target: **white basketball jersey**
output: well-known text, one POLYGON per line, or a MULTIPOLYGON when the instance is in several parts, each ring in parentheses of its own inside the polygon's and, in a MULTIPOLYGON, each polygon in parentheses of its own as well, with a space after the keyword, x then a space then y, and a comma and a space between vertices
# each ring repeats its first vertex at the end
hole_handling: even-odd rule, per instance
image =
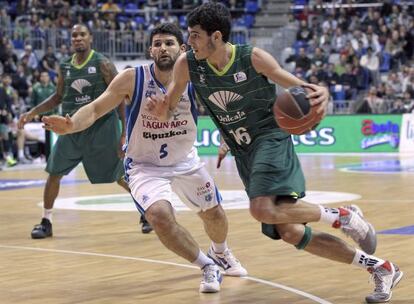
POLYGON ((188 84, 185 92, 180 99, 178 105, 169 121, 161 122, 154 116, 150 114, 145 110, 146 98, 152 95, 161 95, 166 93, 166 89, 157 81, 155 77, 153 64, 149 65, 145 65, 135 68, 136 74, 136 80, 134 92, 130 105, 128 105, 126 114, 127 124, 126 163, 133 163, 140 166, 155 166, 164 167, 168 166, 183 167, 190 167, 199 161, 196 148, 193 146, 197 135, 197 125, 196 127, 197 114, 194 91, 191 84, 188 84))

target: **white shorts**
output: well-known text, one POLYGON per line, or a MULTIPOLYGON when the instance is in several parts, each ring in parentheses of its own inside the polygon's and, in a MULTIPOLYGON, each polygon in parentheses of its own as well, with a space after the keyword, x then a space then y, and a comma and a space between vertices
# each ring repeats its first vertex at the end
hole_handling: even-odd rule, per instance
POLYGON ((194 170, 184 172, 180 174, 171 167, 167 167, 161 172, 161 167, 154 167, 156 168, 146 167, 131 166, 127 169, 128 181, 132 196, 139 211, 143 213, 154 203, 161 200, 165 200, 172 203, 172 192, 174 191, 189 208, 196 212, 208 210, 218 205, 222 199, 213 179, 203 166, 195 166, 194 170))

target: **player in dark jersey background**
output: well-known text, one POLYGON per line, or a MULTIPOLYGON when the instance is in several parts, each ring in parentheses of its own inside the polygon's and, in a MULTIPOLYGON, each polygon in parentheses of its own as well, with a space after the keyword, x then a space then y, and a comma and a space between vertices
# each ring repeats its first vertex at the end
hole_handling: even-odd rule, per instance
MULTIPOLYGON (((356 205, 331 209, 297 200, 305 195, 305 179, 290 136, 277 126, 271 109, 276 98, 275 86, 268 81, 273 81, 286 88, 291 86, 302 85, 312 88, 314 92, 309 94, 311 105, 317 107, 320 114, 325 113, 329 97, 327 88, 309 84, 282 69, 275 59, 264 50, 246 45, 233 45, 228 42, 231 29, 231 17, 228 9, 220 3, 209 2, 195 8, 187 17, 189 34, 188 43, 192 49, 179 57, 173 71, 173 79, 164 98, 153 96, 148 98, 148 109, 161 120, 166 120, 174 110, 188 81, 192 82, 198 97, 218 128, 235 158, 238 171, 250 200, 250 211, 253 217, 262 223, 262 232, 272 239, 282 239, 286 242, 315 255, 340 262, 354 265, 370 271, 374 275, 375 291, 366 297, 367 302, 387 302, 391 297, 391 290, 400 280, 403 274, 396 265, 372 255, 376 249, 376 235, 372 225, 367 222, 356 205), (321 221, 335 228, 339 228, 355 240, 364 251, 352 247, 339 238, 324 232, 314 231, 304 223, 321 221)), ((226 153, 220 148, 219 163, 226 153)))
MULTIPOLYGON (((41 223, 34 227, 31 234, 32 238, 43 238, 52 236, 52 211, 55 200, 59 192, 61 178, 73 170, 78 164, 82 162, 89 180, 93 183, 111 183, 116 181, 119 185, 129 192, 128 184, 123 179, 122 145, 125 140, 125 106, 122 102, 116 111, 110 112, 85 131, 59 137, 48 160, 46 170, 49 174, 44 190, 43 202, 44 206, 41 223), (119 123, 119 115, 122 123, 122 132, 119 123)), ((72 27, 71 38, 72 46, 75 52, 72 57, 61 62, 59 68, 56 93, 26 113, 22 114, 19 120, 19 128, 23 128, 24 124, 32 120, 35 116, 49 111, 61 105, 63 114, 71 115, 81 107, 91 102, 102 93, 117 74, 114 64, 101 54, 91 49, 92 36, 86 25, 77 24, 72 27)), ((140 218, 143 223, 143 232, 149 232, 151 228, 144 218, 140 218)))

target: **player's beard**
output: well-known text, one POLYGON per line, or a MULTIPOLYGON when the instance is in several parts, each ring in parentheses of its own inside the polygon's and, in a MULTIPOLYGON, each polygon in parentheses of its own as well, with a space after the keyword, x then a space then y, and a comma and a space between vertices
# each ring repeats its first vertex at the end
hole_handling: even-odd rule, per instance
POLYGON ((168 71, 172 70, 175 63, 179 55, 179 53, 175 55, 168 58, 168 60, 163 59, 162 60, 160 56, 156 61, 155 59, 155 63, 159 70, 164 71, 168 71))

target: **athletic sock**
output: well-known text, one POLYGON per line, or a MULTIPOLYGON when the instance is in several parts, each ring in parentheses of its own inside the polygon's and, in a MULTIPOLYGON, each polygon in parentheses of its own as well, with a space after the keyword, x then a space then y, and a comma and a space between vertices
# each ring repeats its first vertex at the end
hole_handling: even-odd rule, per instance
POLYGON ((353 265, 360 267, 364 269, 372 268, 376 268, 384 263, 385 263, 385 261, 372 255, 370 255, 358 249, 356 249, 356 253, 352 262, 352 266, 353 265))
POLYGON ((223 243, 218 243, 212 242, 212 246, 215 253, 222 253, 228 248, 227 243, 225 240, 223 243))
POLYGON ((340 213, 338 208, 327 208, 321 205, 319 205, 321 214, 320 220, 319 221, 332 225, 339 220, 339 217, 340 213))
POLYGON ((211 264, 215 264, 213 263, 215 262, 208 257, 200 250, 198 256, 196 260, 191 263, 194 264, 198 266, 202 269, 205 265, 211 264))
POLYGON ((49 209, 43 208, 43 218, 45 218, 49 220, 51 223, 52 221, 52 213, 53 209, 49 209))

